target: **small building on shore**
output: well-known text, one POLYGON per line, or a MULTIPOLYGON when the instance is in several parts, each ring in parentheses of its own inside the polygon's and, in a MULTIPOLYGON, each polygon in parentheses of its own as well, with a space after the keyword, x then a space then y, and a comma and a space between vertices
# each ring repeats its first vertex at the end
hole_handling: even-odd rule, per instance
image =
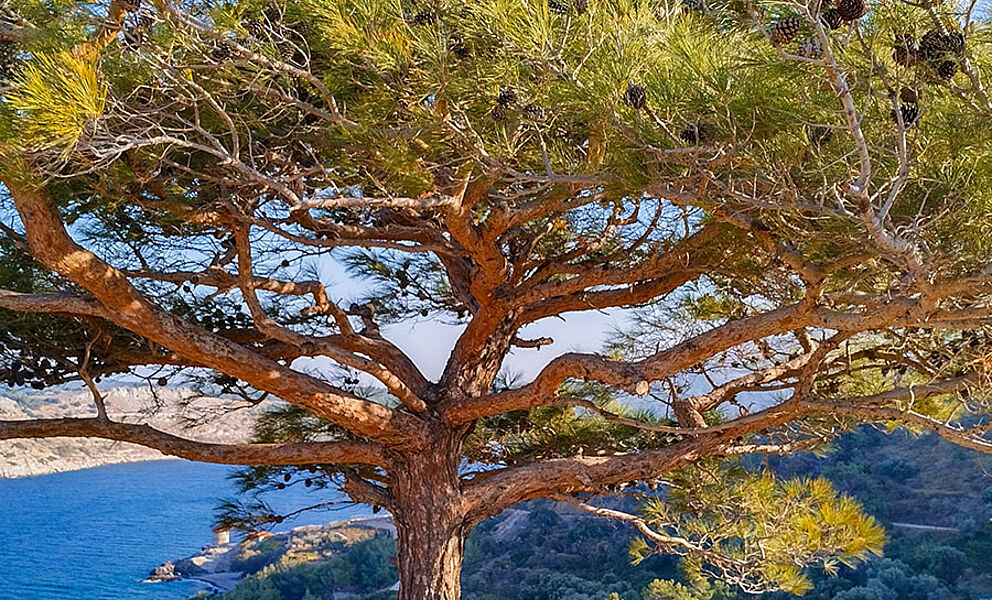
POLYGON ((213 546, 224 546, 230 544, 230 528, 225 526, 219 525, 213 529, 213 546))

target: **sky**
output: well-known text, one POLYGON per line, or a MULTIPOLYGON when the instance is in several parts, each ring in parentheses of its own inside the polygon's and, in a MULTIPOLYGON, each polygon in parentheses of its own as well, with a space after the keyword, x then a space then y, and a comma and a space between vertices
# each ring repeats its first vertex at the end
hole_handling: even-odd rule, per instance
MULTIPOLYGON (((594 352, 601 349, 613 331, 624 326, 626 310, 606 310, 570 313, 560 317, 543 319, 524 328, 519 334, 524 338, 551 337, 555 343, 539 349, 514 348, 504 364, 504 371, 518 374, 526 381, 530 380, 552 359, 562 354, 575 351, 594 352)), ((437 380, 458 337, 465 326, 439 323, 433 315, 383 327, 383 335, 407 353, 428 379, 437 380)), ((319 272, 330 298, 346 306, 361 296, 365 287, 362 282, 348 274, 332 259, 321 260, 319 272)))

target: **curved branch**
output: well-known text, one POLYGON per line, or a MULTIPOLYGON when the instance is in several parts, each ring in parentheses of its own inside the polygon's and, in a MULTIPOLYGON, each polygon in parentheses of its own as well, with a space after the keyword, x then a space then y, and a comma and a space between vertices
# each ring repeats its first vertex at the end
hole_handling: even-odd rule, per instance
POLYGON ((553 498, 562 494, 587 493, 600 493, 604 485, 655 479, 665 473, 695 462, 704 457, 725 454, 733 441, 742 436, 784 424, 811 413, 811 409, 792 400, 711 428, 686 430, 690 435, 676 439, 669 445, 653 451, 598 457, 577 456, 541 461, 480 474, 464 484, 464 496, 470 521, 479 522, 517 503, 536 498, 553 498))
POLYGON ((687 465, 703 456, 713 454, 719 446, 718 437, 710 435, 686 439, 661 449, 632 455, 597 457, 580 456, 540 461, 520 466, 480 474, 464 485, 464 498, 470 522, 478 523, 517 503, 532 499, 578 493, 600 493, 604 485, 629 481, 651 479, 661 474, 687 465))
POLYGON ((357 435, 391 445, 418 445, 425 438, 421 422, 414 417, 346 393, 324 382, 289 368, 166 312, 143 296, 122 273, 76 243, 68 234, 56 207, 38 188, 5 178, 24 226, 33 256, 42 264, 91 292, 108 311, 107 318, 120 326, 159 344, 191 360, 238 378, 259 389, 301 406, 357 435))
POLYGON ((975 376, 964 376, 928 385, 895 389, 875 395, 831 401, 807 401, 800 395, 770 408, 713 427, 684 429, 676 441, 660 449, 632 454, 601 457, 576 456, 536 462, 480 474, 465 484, 465 499, 472 519, 482 520, 519 502, 540 497, 550 497, 578 493, 600 493, 603 485, 651 479, 711 455, 740 454, 739 438, 818 414, 851 415, 878 421, 893 421, 924 427, 959 445, 992 454, 992 440, 908 410, 878 405, 908 399, 918 399, 964 389, 976 382, 975 376))
POLYGON ((553 402, 561 383, 569 378, 590 379, 636 392, 637 383, 658 380, 683 370, 719 352, 746 342, 794 329, 802 324, 811 311, 807 304, 795 304, 752 317, 732 321, 638 362, 612 361, 596 354, 567 353, 551 361, 531 383, 516 389, 465 400, 447 407, 445 417, 449 423, 463 423, 513 410, 521 410, 553 402))
POLYGON ((992 440, 974 434, 968 430, 950 425, 914 411, 888 407, 844 406, 831 403, 806 403, 808 408, 829 414, 853 416, 875 422, 889 421, 927 429, 956 445, 985 453, 992 454, 992 440))
POLYGON ((0 289, 0 309, 4 309, 17 312, 59 314, 99 317, 108 317, 108 310, 95 299, 79 297, 70 294, 54 293, 29 294, 0 289))
MULTIPOLYGON (((758 315, 732 320, 640 361, 615 361, 596 354, 570 353, 564 354, 551 361, 532 382, 519 388, 465 399, 447 406, 443 414, 449 424, 464 424, 484 417, 554 403, 560 384, 570 378, 593 380, 634 393, 651 381, 657 381, 696 365, 721 352, 748 342, 782 334, 803 327, 817 327, 850 333, 885 327, 955 328, 961 325, 952 314, 928 309, 922 298, 904 297, 866 312, 840 312, 805 301, 771 310, 758 315)), ((984 323, 990 318, 985 310, 984 323)), ((970 314, 971 322, 978 316, 970 314)))
POLYGON ((355 441, 272 444, 218 444, 194 441, 167 433, 147 425, 121 423, 99 418, 58 418, 32 420, 0 421, 0 439, 72 437, 92 437, 131 443, 154 449, 168 455, 201 462, 238 465, 267 465, 278 466, 323 463, 334 464, 361 463, 387 468, 389 462, 382 447, 371 443, 355 441))
MULTIPOLYGON (((276 322, 265 313, 258 298, 254 282, 249 233, 249 225, 234 226, 234 236, 237 252, 238 280, 243 299, 248 306, 258 329, 264 334, 278 341, 302 348, 315 345, 311 337, 300 334, 276 322)), ((385 385, 389 392, 395 396, 409 409, 418 412, 426 411, 426 404, 397 376, 379 363, 351 353, 331 344, 320 344, 320 353, 325 354, 337 362, 359 369, 375 377, 385 385)))

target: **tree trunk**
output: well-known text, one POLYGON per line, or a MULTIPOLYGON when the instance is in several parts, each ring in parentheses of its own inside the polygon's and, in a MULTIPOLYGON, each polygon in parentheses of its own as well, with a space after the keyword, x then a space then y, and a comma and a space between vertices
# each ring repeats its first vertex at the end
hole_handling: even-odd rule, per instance
POLYGON ((460 575, 464 551, 464 542, 468 532, 458 477, 460 441, 455 435, 428 445, 429 450, 406 461, 394 471, 393 493, 395 500, 393 515, 397 530, 397 566, 399 571, 400 585, 398 600, 460 600, 460 575))
POLYGON ((398 540, 397 559, 400 581, 398 600, 460 600, 460 575, 464 550, 464 536, 460 526, 453 527, 425 514, 420 522, 397 521, 398 540))

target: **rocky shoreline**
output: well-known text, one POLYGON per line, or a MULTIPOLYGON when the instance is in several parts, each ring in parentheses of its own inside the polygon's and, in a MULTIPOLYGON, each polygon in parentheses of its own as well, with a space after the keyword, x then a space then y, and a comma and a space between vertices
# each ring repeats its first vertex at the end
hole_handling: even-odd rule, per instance
POLYGON ((144 583, 155 583, 180 580, 198 581, 210 587, 212 592, 220 592, 232 590, 241 579, 257 571, 266 564, 285 559, 298 559, 315 560, 329 555, 341 547, 374 537, 383 536, 395 537, 396 531, 391 516, 368 516, 333 522, 326 525, 310 525, 298 527, 284 532, 270 533, 264 532, 248 536, 241 541, 229 541, 222 532, 213 544, 206 546, 198 553, 191 556, 167 562, 154 568, 144 583))

